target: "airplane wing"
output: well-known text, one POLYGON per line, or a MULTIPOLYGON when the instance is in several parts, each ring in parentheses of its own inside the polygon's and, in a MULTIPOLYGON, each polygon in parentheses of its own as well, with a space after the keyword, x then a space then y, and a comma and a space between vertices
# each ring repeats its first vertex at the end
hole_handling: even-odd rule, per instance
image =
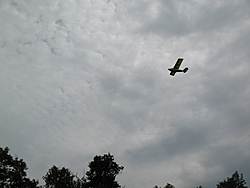
POLYGON ((175 71, 171 71, 170 74, 170 75, 174 76, 176 72, 175 71))
POLYGON ((174 67, 174 69, 179 69, 179 67, 180 67, 183 60, 182 58, 179 58, 176 63, 174 67))

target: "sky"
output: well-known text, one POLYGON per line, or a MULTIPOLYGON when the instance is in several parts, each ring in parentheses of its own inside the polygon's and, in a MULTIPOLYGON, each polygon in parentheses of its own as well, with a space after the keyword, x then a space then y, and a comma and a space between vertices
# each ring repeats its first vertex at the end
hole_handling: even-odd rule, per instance
POLYGON ((244 0, 177 0, 131 0, 127 1, 115 0, 41 0, 34 1, 23 0, 0 1, 0 147, 9 147, 12 155, 24 159, 28 167, 28 177, 38 179, 40 185, 44 184, 42 178, 53 165, 68 168, 80 177, 88 170, 88 164, 95 155, 102 155, 111 152, 118 164, 124 166, 123 172, 117 176, 118 183, 129 188, 152 188, 156 185, 164 187, 168 182, 178 188, 194 188, 201 185, 207 188, 215 187, 218 182, 230 177, 236 171, 243 174, 248 186, 250 186, 250 20, 250 0, 244 0), (171 77, 168 70, 180 57, 184 58, 181 68, 189 67, 188 73, 178 73, 171 77))

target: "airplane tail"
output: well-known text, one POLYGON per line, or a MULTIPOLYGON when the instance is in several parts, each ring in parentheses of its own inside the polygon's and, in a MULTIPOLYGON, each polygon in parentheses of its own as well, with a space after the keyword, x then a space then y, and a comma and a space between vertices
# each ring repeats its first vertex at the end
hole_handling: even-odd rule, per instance
POLYGON ((184 70, 183 68, 183 72, 186 73, 188 71, 188 67, 187 66, 184 70))

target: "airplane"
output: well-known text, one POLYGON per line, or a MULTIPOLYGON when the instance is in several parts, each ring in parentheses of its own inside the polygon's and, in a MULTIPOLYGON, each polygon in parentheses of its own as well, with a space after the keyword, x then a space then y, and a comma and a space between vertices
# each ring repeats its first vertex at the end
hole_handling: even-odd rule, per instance
POLYGON ((182 70, 178 68, 180 67, 183 60, 183 58, 178 58, 178 61, 177 59, 176 63, 173 68, 169 68, 168 70, 170 71, 170 75, 173 76, 174 76, 176 72, 181 72, 186 73, 188 71, 188 67, 187 67, 182 70))

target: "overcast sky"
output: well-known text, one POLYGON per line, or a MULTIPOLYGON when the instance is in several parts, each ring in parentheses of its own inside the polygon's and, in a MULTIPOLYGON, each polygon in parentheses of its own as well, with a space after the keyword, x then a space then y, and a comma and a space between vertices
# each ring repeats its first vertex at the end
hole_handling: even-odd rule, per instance
POLYGON ((42 178, 52 165, 68 168, 81 177, 88 169, 87 165, 95 155, 102 155, 109 152, 114 155, 116 162, 126 168, 117 178, 120 184, 129 188, 153 188, 154 185, 163 186, 170 183, 177 188, 194 188, 202 184, 205 188, 216 187, 217 183, 232 175, 236 171, 243 173, 248 186, 250 185, 250 33, 250 0, 174 0, 131 0, 127 1, 115 0, 41 0, 34 1, 25 0, 0 0, 0 147, 8 146, 12 154, 24 159, 28 166, 28 177, 40 180, 39 184, 44 184, 42 178), (186 74, 178 73, 173 78, 167 69, 173 66, 179 57, 185 58, 180 68, 190 67, 186 74))

